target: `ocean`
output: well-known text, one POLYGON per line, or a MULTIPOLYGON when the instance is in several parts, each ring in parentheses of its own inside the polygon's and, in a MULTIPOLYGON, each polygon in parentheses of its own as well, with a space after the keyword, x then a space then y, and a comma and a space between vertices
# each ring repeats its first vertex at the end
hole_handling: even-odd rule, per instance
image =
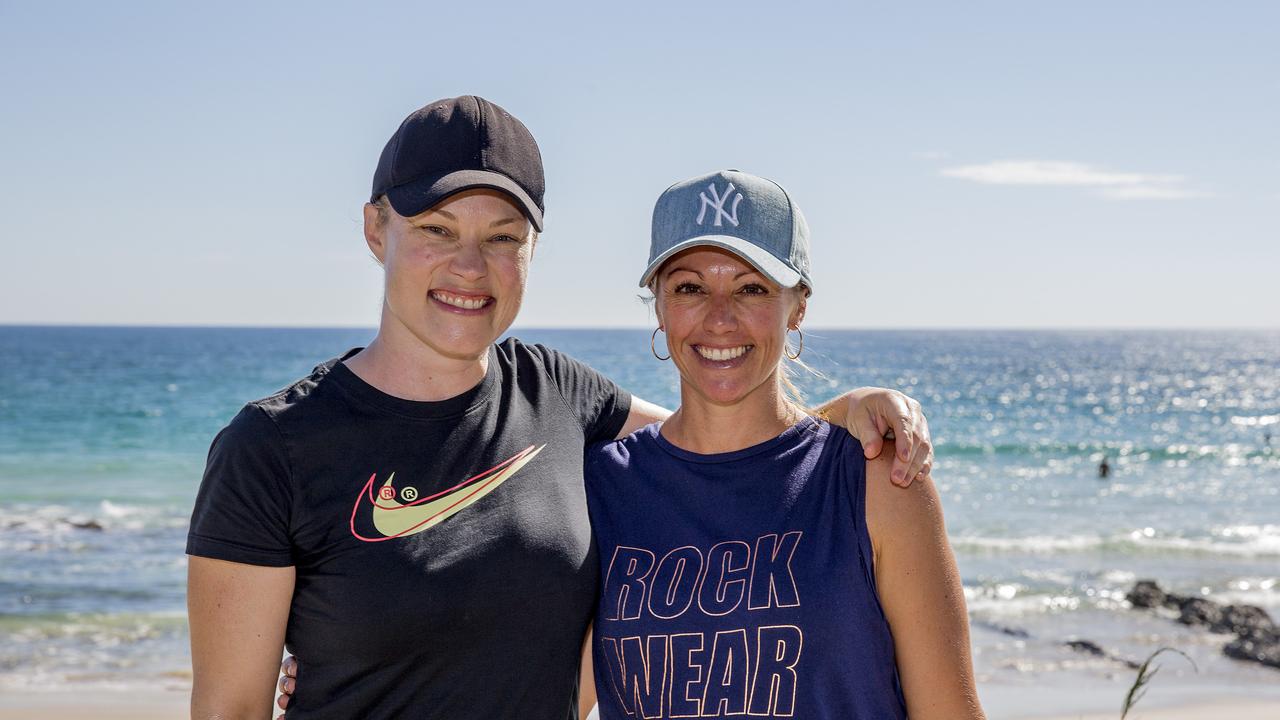
MULTIPOLYGON (((1219 652, 1224 639, 1127 606, 1123 596, 1136 579, 1151 578, 1176 591, 1261 606, 1280 619, 1280 437, 1280 371, 1280 332, 892 331, 816 330, 806 333, 804 359, 819 373, 796 376, 807 397, 821 400, 843 388, 874 384, 901 389, 923 403, 936 441, 936 478, 965 586, 981 693, 1000 702, 1009 688, 1043 687, 1042 702, 1077 701, 1082 691, 1117 706, 1133 674, 1122 664, 1067 648, 1067 640, 1089 639, 1116 656, 1140 660, 1161 645, 1187 651, 1199 668, 1170 660, 1151 694, 1173 697, 1208 689, 1255 695, 1280 689, 1280 672, 1231 660, 1219 652), (1096 469, 1105 456, 1113 472, 1101 479, 1096 469)), ((209 442, 245 401, 269 394, 323 361, 372 338, 369 329, 268 329, 0 327, 0 691, 189 685, 185 611, 185 531, 209 442)), ((548 343, 596 367, 639 396, 674 408, 679 384, 673 365, 651 357, 647 330, 526 330, 515 333, 524 340, 548 343)))

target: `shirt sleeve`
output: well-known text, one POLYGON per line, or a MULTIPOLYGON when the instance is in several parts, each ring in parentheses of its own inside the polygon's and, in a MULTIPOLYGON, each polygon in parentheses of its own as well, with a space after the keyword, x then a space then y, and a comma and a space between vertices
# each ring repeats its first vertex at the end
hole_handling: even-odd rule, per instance
POLYGON ((557 386, 568 407, 578 419, 583 430, 586 444, 613 440, 624 426, 631 407, 631 395, 605 376, 587 365, 569 356, 542 345, 533 345, 533 349, 541 359, 551 379, 557 386))
POLYGON ((273 420, 260 408, 252 404, 246 406, 214 439, 193 511, 186 547, 187 554, 255 565, 283 567, 292 565, 290 520, 293 495, 289 461, 283 438, 273 420))

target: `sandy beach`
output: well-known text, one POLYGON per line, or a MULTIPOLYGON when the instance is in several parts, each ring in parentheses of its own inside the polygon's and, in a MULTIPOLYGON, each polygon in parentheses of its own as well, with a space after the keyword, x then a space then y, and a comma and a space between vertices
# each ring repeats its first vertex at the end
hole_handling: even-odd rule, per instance
MULTIPOLYGON (((57 718, 92 718, 96 720, 182 720, 189 717, 190 689, 107 691, 98 690, 81 694, 44 692, 6 692, 0 695, 0 720, 53 720, 57 718)), ((278 712, 271 712, 269 716, 264 713, 262 717, 275 717, 278 712)))
MULTIPOLYGON (((0 720, 52 720, 69 717, 91 717, 97 720, 174 720, 188 717, 188 692, 184 690, 157 690, 151 691, 110 693, 99 691, 73 696, 66 694, 42 693, 7 693, 0 697, 0 720)), ((1162 706, 1157 702, 1141 705, 1129 715, 1133 720, 1274 720, 1280 717, 1280 698, 1269 700, 1244 700, 1237 698, 1224 698, 1217 700, 1203 700, 1175 706, 1162 706)), ((988 707, 989 720, 1118 720, 1119 711, 1082 714, 1042 715, 1008 714, 997 707, 988 707)))
MULTIPOLYGON (((1224 700, 1218 703, 1193 705, 1167 708, 1155 707, 1145 710, 1140 708, 1133 710, 1129 717, 1135 720, 1223 720, 1229 718, 1233 720, 1273 720, 1280 717, 1280 701, 1262 702, 1234 700, 1224 700)), ((1111 713, 1081 715, 1064 715, 1051 718, 1036 718, 1033 720, 1116 720, 1119 716, 1119 711, 1111 713)), ((990 716, 992 720, 997 720, 995 716, 990 716)))
POLYGON ((7 692, 0 696, 0 720, 40 720, 70 717, 93 718, 97 720, 171 720, 189 717, 189 691, 159 691, 97 692, 82 694, 41 692, 19 693, 7 692))

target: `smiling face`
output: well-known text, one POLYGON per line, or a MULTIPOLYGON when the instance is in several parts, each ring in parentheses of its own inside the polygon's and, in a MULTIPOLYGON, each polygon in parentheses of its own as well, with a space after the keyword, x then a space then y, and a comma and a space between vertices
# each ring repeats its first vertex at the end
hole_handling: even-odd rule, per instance
POLYGON ((658 321, 665 331, 670 355, 681 373, 683 401, 702 400, 718 405, 734 405, 758 395, 765 402, 776 402, 780 391, 780 363, 788 329, 798 327, 805 312, 804 291, 800 288, 782 288, 765 277, 739 256, 715 247, 697 247, 671 257, 657 273, 655 290, 658 321))
POLYGON ((479 359, 512 323, 521 306, 535 239, 530 223, 511 199, 499 191, 476 189, 453 195, 421 214, 406 219, 389 207, 365 206, 365 232, 367 243, 385 270, 385 294, 382 332, 400 338, 414 338, 440 357, 464 360, 479 359))

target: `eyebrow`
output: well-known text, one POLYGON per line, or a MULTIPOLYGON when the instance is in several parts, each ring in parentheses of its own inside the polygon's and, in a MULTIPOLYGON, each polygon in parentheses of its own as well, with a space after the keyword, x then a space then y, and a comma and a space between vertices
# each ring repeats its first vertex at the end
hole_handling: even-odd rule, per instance
MULTIPOLYGON (((524 217, 518 216, 511 216, 493 221, 489 227, 492 228, 504 225, 518 223, 522 221, 524 217)), ((441 209, 429 210, 425 215, 436 214, 442 216, 457 223, 458 219, 454 214, 446 210, 441 209)))
MULTIPOLYGON (((702 273, 693 269, 680 266, 676 266, 667 271, 666 275, 668 276, 681 271, 695 273, 700 278, 704 277, 702 273)), ((759 274, 761 273, 757 270, 753 268, 740 273, 736 274, 733 279, 736 280, 746 275, 759 274)))
POLYGON ((699 278, 703 277, 702 273, 696 270, 691 269, 680 266, 675 266, 666 272, 666 277, 682 271, 696 274, 699 278))

